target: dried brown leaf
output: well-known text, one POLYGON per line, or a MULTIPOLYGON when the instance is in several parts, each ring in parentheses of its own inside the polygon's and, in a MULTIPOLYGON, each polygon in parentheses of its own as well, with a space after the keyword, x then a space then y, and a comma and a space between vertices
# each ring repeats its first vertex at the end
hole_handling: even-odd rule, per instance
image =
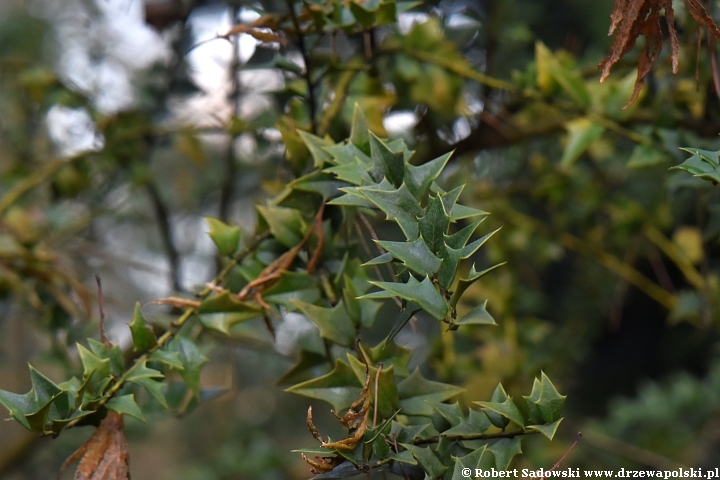
POLYGON ((80 459, 80 462, 74 476, 74 480, 129 480, 129 460, 127 444, 124 434, 123 420, 122 415, 116 412, 110 411, 93 434, 84 444, 65 461, 60 470, 59 479, 69 465, 80 459))

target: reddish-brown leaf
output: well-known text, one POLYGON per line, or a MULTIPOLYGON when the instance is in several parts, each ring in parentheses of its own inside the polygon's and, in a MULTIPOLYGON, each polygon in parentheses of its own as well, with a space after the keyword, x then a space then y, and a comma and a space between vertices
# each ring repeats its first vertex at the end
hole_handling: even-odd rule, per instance
POLYGON ((58 479, 69 465, 80 459, 80 462, 74 476, 74 480, 129 480, 129 460, 127 444, 124 434, 123 419, 121 414, 110 411, 93 434, 84 444, 65 461, 60 470, 58 479))

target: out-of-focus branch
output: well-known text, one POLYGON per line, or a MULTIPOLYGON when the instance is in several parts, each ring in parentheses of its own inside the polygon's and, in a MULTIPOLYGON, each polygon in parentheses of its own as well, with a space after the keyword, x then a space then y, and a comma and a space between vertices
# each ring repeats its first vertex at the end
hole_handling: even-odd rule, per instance
POLYGON ((181 291, 181 286, 180 281, 179 254, 173 238, 169 211, 161 197, 156 184, 151 180, 145 185, 149 196, 156 216, 166 255, 169 263, 171 286, 174 291, 181 291))

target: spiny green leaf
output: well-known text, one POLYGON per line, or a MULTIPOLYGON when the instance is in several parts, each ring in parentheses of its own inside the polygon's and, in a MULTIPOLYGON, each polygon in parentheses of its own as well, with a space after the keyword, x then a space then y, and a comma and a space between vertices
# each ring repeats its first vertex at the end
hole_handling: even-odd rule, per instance
POLYGON ((459 280, 451 299, 449 304, 453 306, 457 304, 462 295, 470 285, 491 271, 505 264, 507 262, 503 262, 479 272, 475 271, 475 266, 473 265, 467 277, 459 280))
MULTIPOLYGON (((369 369, 370 381, 370 396, 374 409, 375 400, 377 397, 377 407, 380 418, 389 418, 397 409, 399 400, 397 386, 395 380, 394 369, 392 365, 382 369, 378 381, 378 392, 376 397, 375 388, 378 368, 371 366, 369 369)), ((349 363, 359 381, 365 384, 365 364, 349 353, 347 355, 349 363)))
POLYGON ((450 212, 451 222, 457 222, 458 220, 480 216, 486 216, 490 213, 478 209, 455 203, 450 212))
POLYGON ((230 335, 230 329, 235 325, 261 316, 261 313, 255 310, 244 312, 222 312, 201 314, 199 317, 203 326, 220 332, 226 335, 230 335))
POLYGON ((417 303, 409 301, 404 305, 399 313, 396 321, 387 337, 385 341, 385 345, 389 344, 394 338, 414 315, 421 310, 420 306, 417 303))
POLYGON ((178 352, 180 360, 184 368, 178 371, 190 390, 197 396, 200 394, 199 389, 200 367, 209 360, 200 351, 196 344, 188 338, 184 337, 177 337, 169 344, 169 350, 178 352))
POLYGON ((501 392, 499 395, 494 394, 491 402, 476 401, 475 403, 481 406, 492 423, 500 428, 504 428, 507 424, 506 419, 512 421, 522 427, 525 423, 522 414, 514 403, 511 397, 507 397, 504 390, 501 385, 497 385, 496 394, 500 388, 501 392), (504 401, 499 399, 504 395, 506 397, 504 401))
POLYGON ((179 358, 179 354, 175 351, 171 351, 164 349, 159 349, 154 352, 148 357, 148 361, 160 362, 170 367, 180 370, 184 368, 179 358))
POLYGON ((386 365, 393 364, 397 376, 405 377, 409 375, 408 366, 412 356, 412 352, 408 349, 398 345, 394 341, 382 342, 374 347, 367 349, 361 343, 361 347, 369 360, 375 364, 382 361, 386 365))
POLYGON ((367 154, 362 150, 350 142, 349 144, 340 144, 327 147, 325 149, 333 158, 334 163, 340 165, 353 163, 355 158, 359 159, 362 163, 372 166, 372 162, 369 156, 369 145, 367 154))
POLYGON ((210 217, 204 217, 209 226, 210 230, 209 234, 216 246, 220 255, 225 256, 231 255, 237 250, 240 239, 240 228, 236 226, 232 226, 225 223, 218 219, 210 217))
POLYGON ((307 379, 317 366, 327 366, 325 355, 303 349, 301 349, 299 357, 296 363, 276 381, 276 385, 284 385, 298 383, 307 379))
POLYGON ((441 260, 434 255, 427 245, 422 235, 415 240, 410 242, 395 242, 378 240, 377 243, 399 260, 409 268, 423 276, 432 276, 437 272, 441 264, 441 260))
POLYGON ((566 396, 560 394, 547 376, 541 371, 540 392, 538 399, 534 402, 537 406, 543 419, 547 423, 552 423, 559 419, 562 414, 566 396))
POLYGON ((370 185, 375 183, 371 177, 369 172, 371 165, 364 162, 355 156, 351 162, 333 166, 325 169, 324 172, 331 173, 339 180, 350 183, 354 185, 370 185))
POLYGON ((481 238, 462 248, 461 253, 461 258, 466 259, 473 255, 484 243, 496 233, 501 229, 499 228, 494 231, 487 234, 482 237, 481 238))
POLYGON ((162 390, 164 389, 165 383, 161 381, 157 381, 147 377, 138 378, 132 381, 145 388, 164 408, 169 409, 168 403, 162 390))
POLYGON ((458 403, 457 402, 453 404, 439 403, 432 403, 431 406, 453 427, 458 425, 466 419, 458 403))
POLYGON ((462 249, 455 249, 445 245, 440 252, 440 258, 442 259, 442 263, 437 273, 437 280, 440 285, 447 290, 449 290, 456 276, 457 271, 459 267, 462 253, 462 249))
POLYGON ((63 390, 53 382, 30 365, 29 367, 32 386, 36 401, 38 405, 43 405, 62 392, 63 390))
POLYGON ((388 219, 396 221, 404 233, 407 239, 412 241, 418 238, 419 233, 417 220, 418 216, 422 214, 422 209, 417 201, 404 184, 397 189, 390 191, 367 187, 358 188, 358 191, 385 213, 388 219))
MULTIPOLYGON (((408 443, 417 438, 422 438, 429 435, 428 431, 430 428, 430 423, 423 423, 415 425, 405 425, 393 420, 391 423, 391 431, 389 437, 397 440, 398 443, 408 443)), ((412 464, 415 464, 414 459, 412 464)))
POLYGON ((603 126, 596 123, 589 118, 585 117, 567 122, 565 126, 568 131, 568 138, 563 155, 560 161, 561 165, 570 165, 576 161, 587 149, 590 145, 601 137, 605 130, 603 126))
POLYGON ((446 235, 444 239, 446 245, 454 249, 462 249, 470 238, 479 225, 486 219, 486 217, 474 222, 458 231, 454 234, 450 235, 446 235))
POLYGON ((440 174, 453 153, 448 153, 437 158, 418 166, 411 165, 409 163, 405 165, 405 169, 404 182, 408 189, 417 200, 421 199, 428 191, 433 182, 440 174))
POLYGON ((370 173, 376 182, 380 182, 384 176, 396 188, 402 186, 405 168, 404 156, 402 151, 393 151, 381 140, 375 135, 370 133, 369 139, 373 166, 370 173))
POLYGON ((422 282, 418 282, 413 276, 410 276, 407 283, 382 282, 369 282, 372 284, 386 291, 383 292, 375 292, 359 298, 388 298, 393 296, 397 296, 414 303, 418 304, 426 312, 438 320, 442 320, 448 315, 448 306, 443 297, 436 288, 431 280, 427 276, 422 282))
POLYGON ((11 416, 16 420, 24 427, 30 431, 31 427, 26 418, 26 416, 31 414, 38 410, 39 407, 35 399, 34 391, 30 390, 27 394, 18 394, 0 389, 0 403, 7 408, 11 416))
POLYGON ((291 311, 296 309, 293 301, 300 301, 306 303, 313 303, 320 299, 320 293, 317 280, 315 276, 303 273, 289 272, 282 272, 280 279, 261 296, 266 302, 282 306, 291 311))
POLYGON ((136 362, 127 372, 125 378, 126 381, 135 381, 142 378, 162 378, 165 376, 157 370, 146 367, 147 360, 143 359, 143 360, 136 362))
POLYGON ((387 263, 392 262, 393 258, 392 254, 388 253, 385 253, 363 264, 362 266, 367 266, 378 265, 387 263))
POLYGON ((334 145, 331 139, 325 138, 321 138, 308 132, 298 130, 297 132, 307 147, 313 157, 314 165, 316 169, 322 168, 325 163, 330 163, 331 159, 331 155, 324 149, 326 147, 334 145))
POLYGON ((295 209, 271 206, 264 206, 258 205, 256 208, 267 224, 274 238, 276 239, 287 248, 292 248, 300 242, 303 236, 301 232, 303 223, 301 213, 295 209))
POLYGON ((425 211, 423 216, 419 218, 419 231, 421 236, 429 248, 434 253, 439 253, 445 244, 444 239, 450 223, 450 217, 446 212, 439 196, 429 198, 425 211))
POLYGON ((670 170, 682 170, 702 179, 709 180, 714 183, 720 183, 720 151, 712 151, 690 148, 682 148, 682 150, 689 152, 692 156, 679 165, 670 168, 670 170))
POLYGON ((109 359, 110 372, 113 376, 118 377, 125 371, 125 360, 123 354, 118 345, 109 346, 101 342, 94 339, 88 339, 88 345, 91 351, 101 359, 109 359))
POLYGON ((238 300, 236 296, 227 291, 223 291, 202 301, 199 310, 200 314, 224 312, 229 312, 240 313, 255 316, 247 318, 252 318, 262 315, 262 310, 256 305, 238 300))
POLYGON ((468 414, 468 418, 463 420, 461 423, 441 433, 442 436, 463 435, 467 435, 484 433, 486 431, 492 426, 486 414, 470 409, 468 414))
POLYGON ((398 385, 398 390, 400 401, 401 415, 413 415, 430 416, 433 412, 433 408, 431 404, 445 401, 463 392, 465 390, 453 385, 427 380, 420 373, 419 369, 415 369, 410 376, 403 380, 398 385))
POLYGON ((369 156, 371 152, 370 146, 369 131, 368 124, 364 113, 357 102, 354 106, 352 121, 351 126, 350 143, 369 156))
POLYGON ((338 304, 331 308, 327 308, 298 301, 293 301, 294 305, 319 328, 321 337, 343 346, 349 346, 354 343, 357 333, 355 325, 345 309, 342 300, 338 304))
POLYGON ((134 398, 134 394, 127 394, 129 395, 115 396, 106 403, 107 408, 121 414, 126 414, 135 418, 145 423, 145 419, 140 408, 137 404, 134 398))
POLYGON ((470 311, 454 323, 458 325, 496 325, 496 323, 491 315, 486 311, 487 300, 485 300, 470 311))
POLYGON ((316 193, 326 199, 336 196, 340 193, 339 189, 347 186, 347 182, 336 179, 333 174, 317 171, 315 171, 293 181, 288 185, 291 189, 307 192, 316 193))
POLYGON ((512 439, 500 439, 487 448, 488 451, 492 452, 495 458, 495 468, 500 471, 507 470, 510 463, 515 456, 522 453, 521 444, 521 437, 516 437, 512 439))
POLYGON ((132 320, 129 326, 133 339, 134 351, 138 353, 142 353, 150 349, 156 345, 157 341, 151 326, 147 322, 142 313, 140 303, 136 302, 132 320))
POLYGON ((290 387, 286 391, 310 398, 318 399, 328 402, 333 408, 337 412, 348 408, 359 395, 362 389, 362 385, 358 380, 352 368, 342 360, 338 359, 333 370, 327 374, 290 387))
POLYGON ((525 428, 528 430, 533 430, 537 431, 541 433, 549 439, 552 440, 554 437, 561 422, 562 422, 563 418, 560 418, 551 424, 547 425, 529 425, 525 428))
POLYGON ((49 433, 46 428, 50 410, 52 406, 52 399, 51 399, 43 405, 36 411, 25 416, 26 421, 30 428, 33 432, 42 434, 49 433))
POLYGON ((404 447, 411 451, 413 456, 431 479, 438 479, 444 474, 447 468, 429 447, 420 447, 412 445, 403 444, 404 447))
POLYGON ((453 473, 451 480, 466 480, 468 477, 463 474, 463 470, 468 468, 474 473, 476 469, 481 467, 481 462, 483 462, 483 458, 486 450, 487 445, 482 445, 481 447, 462 457, 456 458, 455 461, 453 473))
POLYGON ((78 351, 84 372, 84 378, 89 380, 88 385, 93 389, 96 394, 101 395, 104 391, 110 380, 109 376, 110 370, 110 360, 106 358, 102 359, 97 356, 80 344, 77 344, 78 351))

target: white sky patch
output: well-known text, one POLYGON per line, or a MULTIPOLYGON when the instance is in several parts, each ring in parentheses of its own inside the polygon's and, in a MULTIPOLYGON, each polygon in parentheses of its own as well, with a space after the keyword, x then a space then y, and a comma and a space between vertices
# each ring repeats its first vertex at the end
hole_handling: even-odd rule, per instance
POLYGON ((74 109, 60 105, 55 105, 48 112, 46 118, 48 134, 56 149, 59 156, 64 157, 74 156, 89 151, 97 151, 102 149, 104 145, 104 138, 97 130, 95 125, 87 111, 81 108, 74 109))
POLYGON ((418 121, 418 119, 414 112, 410 111, 399 111, 388 114, 383 120, 383 124, 385 128, 390 136, 401 136, 406 133, 416 125, 418 121))
POLYGON ((398 15, 398 25, 401 33, 405 34, 409 33, 414 25, 426 22, 430 19, 430 16, 424 13, 410 12, 403 12, 398 15))

